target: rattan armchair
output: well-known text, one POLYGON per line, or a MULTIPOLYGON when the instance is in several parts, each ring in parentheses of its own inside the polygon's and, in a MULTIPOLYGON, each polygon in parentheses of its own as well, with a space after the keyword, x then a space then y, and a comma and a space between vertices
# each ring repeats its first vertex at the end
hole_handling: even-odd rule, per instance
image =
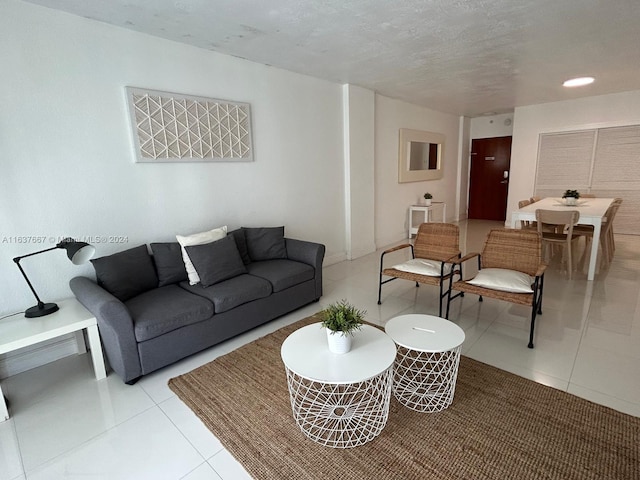
POLYGON ((469 253, 456 262, 459 266, 471 259, 477 259, 479 273, 483 269, 499 269, 524 273, 533 279, 530 285, 531 293, 519 293, 481 286, 470 283, 477 275, 473 278, 451 282, 447 304, 446 318, 448 319, 451 301, 454 297, 451 292, 471 293, 479 296, 479 301, 486 297, 521 305, 531 306, 531 315, 528 348, 534 348, 533 340, 536 316, 542 313, 542 300, 544 280, 544 273, 547 266, 542 259, 542 241, 541 234, 533 230, 510 229, 494 229, 489 232, 481 253, 469 253))
POLYGON ((452 262, 462 257, 459 245, 459 227, 453 224, 445 223, 424 223, 420 225, 413 245, 409 243, 400 245, 387 249, 381 254, 379 278, 378 299, 378 304, 381 304, 382 285, 397 279, 403 279, 416 282, 416 288, 420 283, 437 286, 440 290, 439 297, 439 316, 442 316, 444 298, 449 296, 449 291, 444 289, 450 284, 449 280, 456 274, 461 279, 460 266, 451 269, 452 262), (398 269, 401 265, 395 265, 388 268, 384 268, 385 255, 406 248, 411 248, 411 259, 422 259, 431 260, 439 264, 439 274, 429 275, 398 269), (383 276, 391 277, 383 281, 383 276))

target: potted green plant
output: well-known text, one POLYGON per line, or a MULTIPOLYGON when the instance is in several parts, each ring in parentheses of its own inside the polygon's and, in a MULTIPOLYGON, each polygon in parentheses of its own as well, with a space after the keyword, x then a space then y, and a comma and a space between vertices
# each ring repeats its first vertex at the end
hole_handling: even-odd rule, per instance
POLYGON ((428 192, 423 195, 425 200, 425 205, 430 206, 432 202, 432 194, 431 194, 428 192))
POLYGON ((319 313, 323 322, 321 324, 326 330, 329 349, 331 352, 340 354, 346 353, 350 350, 352 337, 354 332, 361 328, 366 311, 361 310, 350 304, 346 300, 342 300, 330 305, 319 313))
POLYGON ((567 189, 563 195, 563 197, 562 197, 568 205, 576 205, 577 201, 580 197, 580 193, 576 190, 567 189))

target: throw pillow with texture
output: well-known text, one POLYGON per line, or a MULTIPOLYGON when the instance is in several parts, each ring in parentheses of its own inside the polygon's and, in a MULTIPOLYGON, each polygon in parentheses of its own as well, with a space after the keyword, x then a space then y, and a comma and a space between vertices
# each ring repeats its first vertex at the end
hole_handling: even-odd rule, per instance
POLYGON ((188 279, 184 261, 182 255, 181 245, 177 242, 168 242, 166 243, 151 243, 150 245, 152 252, 160 287, 181 282, 188 279))
POLYGON ((501 291, 516 293, 533 293, 531 286, 534 279, 525 273, 511 270, 495 268, 488 268, 480 270, 476 276, 471 280, 467 281, 467 283, 474 285, 501 291))
POLYGON ((194 285, 200 282, 198 274, 185 249, 186 246, 198 245, 218 240, 226 236, 227 232, 227 226, 223 226, 215 229, 186 236, 180 235, 176 235, 177 240, 181 246, 183 259, 188 276, 190 285, 194 285))
POLYGON ((95 270, 98 284, 121 301, 125 301, 154 288, 158 287, 158 280, 151 257, 148 252, 146 245, 141 245, 130 249, 110 255, 91 260, 95 270))
POLYGON ((201 285, 207 287, 236 276, 247 272, 233 237, 230 235, 219 240, 209 243, 191 246, 186 246, 185 248, 199 276, 201 285))
POLYGON ((256 261, 276 259, 287 259, 286 245, 284 237, 284 226, 279 227, 267 227, 253 228, 243 227, 245 235, 249 257, 252 261, 256 261))

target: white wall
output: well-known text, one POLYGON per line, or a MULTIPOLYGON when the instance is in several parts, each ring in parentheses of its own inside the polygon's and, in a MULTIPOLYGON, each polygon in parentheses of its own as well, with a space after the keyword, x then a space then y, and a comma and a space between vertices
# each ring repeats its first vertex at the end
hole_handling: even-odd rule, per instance
POLYGON ((513 113, 478 117, 471 119, 470 126, 470 133, 471 139, 489 138, 511 136, 513 131, 513 113))
POLYGON ((460 133, 458 143, 458 170, 457 183, 458 199, 456 207, 456 215, 454 219, 456 221, 467 219, 468 215, 468 197, 469 191, 471 139, 470 134, 472 119, 465 117, 459 117, 460 133))
POLYGON ((374 173, 375 104, 375 95, 373 91, 352 85, 343 85, 344 110, 345 180, 345 202, 347 258, 353 259, 375 251, 376 247, 374 241, 374 202, 375 196, 374 173))
MULTIPOLYGON (((96 243, 98 257, 148 242, 173 240, 176 233, 186 234, 226 224, 230 227, 284 225, 288 236, 325 243, 328 261, 345 256, 342 102, 342 87, 336 84, 145 35, 33 5, 10 0, 2 1, 0 59, 2 65, 0 127, 0 314, 23 310, 35 302, 11 258, 53 245, 57 237, 125 236, 127 243, 96 243), (253 118, 255 163, 134 164, 124 94, 126 85, 251 103, 253 118), (27 235, 44 239, 44 243, 15 243, 27 235)), ((91 265, 73 266, 59 250, 22 261, 42 298, 48 301, 71 296, 67 280, 78 274, 94 275, 91 265)))
POLYGON ((545 133, 640 124, 640 90, 622 93, 516 108, 514 118, 514 124, 511 163, 511 177, 508 202, 507 224, 510 224, 511 212, 517 208, 518 200, 532 196, 534 191, 539 135, 545 133))
POLYGON ((439 112, 382 96, 376 94, 375 171, 375 189, 376 193, 375 216, 375 242, 379 248, 406 238, 408 226, 408 207, 419 202, 426 191, 432 193, 435 201, 445 201, 448 208, 448 222, 455 217, 458 165, 459 117, 439 112), (445 138, 443 165, 443 178, 438 180, 398 184, 398 144, 400 127, 428 131, 443 134, 445 138))

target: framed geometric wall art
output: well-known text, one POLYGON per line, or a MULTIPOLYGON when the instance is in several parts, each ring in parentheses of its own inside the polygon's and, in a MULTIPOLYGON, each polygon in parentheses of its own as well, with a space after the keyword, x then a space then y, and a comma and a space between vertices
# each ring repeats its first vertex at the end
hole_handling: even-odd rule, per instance
POLYGON ((135 161, 148 163, 222 161, 243 162, 254 161, 253 154, 250 104, 217 99, 129 87, 125 87, 133 137, 135 161))

